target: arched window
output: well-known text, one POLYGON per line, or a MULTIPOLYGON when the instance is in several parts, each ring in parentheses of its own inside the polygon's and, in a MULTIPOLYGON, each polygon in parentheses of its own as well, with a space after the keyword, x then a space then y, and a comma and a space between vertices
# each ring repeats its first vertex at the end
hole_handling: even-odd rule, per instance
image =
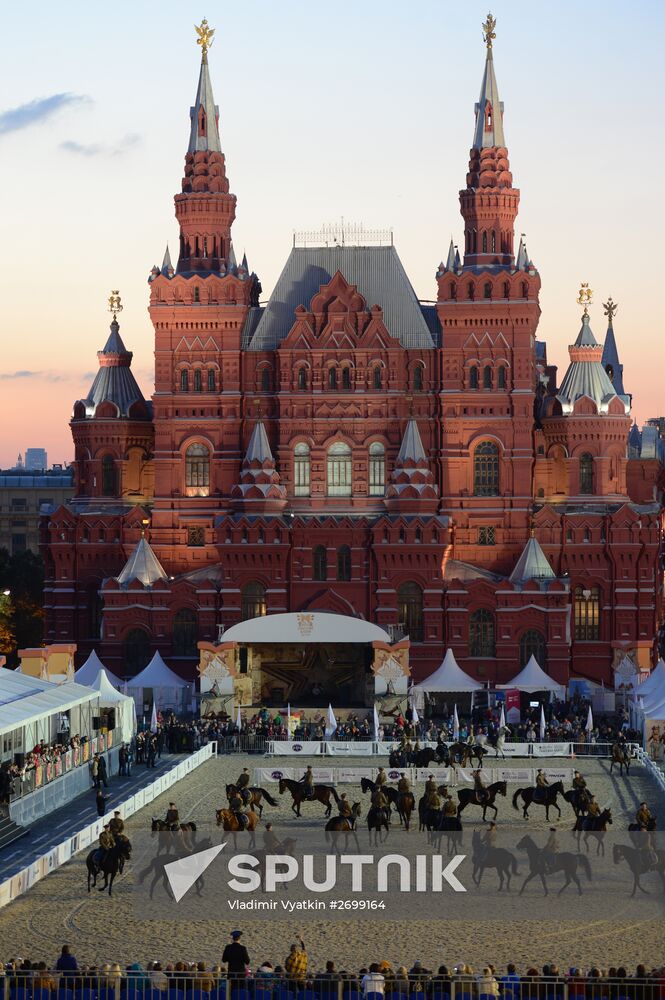
POLYGON ((414 582, 406 582, 398 588, 398 611, 399 623, 403 625, 407 634, 412 641, 423 641, 423 593, 421 588, 414 582))
POLYGON ((197 302, 196 303, 200 302, 200 290, 199 286, 195 286, 194 291, 194 302, 197 302))
POLYGON ((483 389, 492 389, 492 368, 489 364, 483 367, 483 389))
POLYGON ((327 581, 327 549, 323 546, 318 546, 314 549, 313 558, 313 579, 317 581, 327 581))
POLYGON ((482 251, 483 253, 487 253, 487 232, 483 230, 482 237, 482 251))
POLYGON ((510 297, 510 283, 508 282, 504 282, 503 287, 503 295, 504 299, 509 299, 510 297))
POLYGON ((522 282, 521 288, 522 294, 522 298, 527 300, 528 296, 528 283, 526 282, 522 282))
POLYGON ((117 494, 117 475, 115 461, 112 455, 104 455, 101 462, 102 470, 102 495, 106 497, 115 497, 117 494))
POLYGON ((202 376, 201 369, 198 368, 194 370, 194 392, 202 392, 202 376))
POLYGON ((494 442, 484 441, 477 446, 474 453, 474 496, 499 496, 499 448, 494 442))
POLYGON ((294 492, 295 496, 310 496, 310 451, 309 447, 306 443, 302 442, 296 445, 294 451, 294 492))
POLYGON ((269 392, 271 389, 271 374, 269 368, 263 368, 261 371, 261 391, 265 392, 269 392))
POLYGON ((469 622, 469 655, 473 657, 495 657, 495 632, 494 615, 488 609, 479 609, 471 614, 469 622))
POLYGON ((334 367, 328 368, 328 389, 337 389, 337 371, 334 367))
POLYGON ((248 620, 266 615, 266 595, 265 588, 260 582, 251 582, 242 587, 241 606, 242 620, 248 620))
POLYGON ((129 631, 124 641, 124 650, 125 672, 128 677, 133 677, 143 669, 148 663, 151 656, 150 643, 150 639, 145 630, 136 628, 129 631))
POLYGON ((469 300, 474 300, 475 294, 475 287, 473 282, 469 282, 467 288, 467 296, 469 300))
POLYGON ((543 670, 546 666, 546 640, 544 634, 535 629, 529 629, 522 634, 519 646, 520 654, 520 667, 525 667, 532 655, 534 657, 543 670))
POLYGON ((450 296, 451 300, 456 300, 457 298, 457 285, 454 281, 450 285, 450 296))
POLYGON ((505 366, 499 366, 497 374, 497 389, 506 389, 506 371, 505 366))
POLYGON ((423 385, 423 371, 422 366, 418 364, 414 369, 413 374, 413 387, 414 391, 422 391, 423 385))
POLYGON ((345 545, 337 549, 337 577, 338 581, 351 581, 351 551, 349 547, 345 545))
POLYGON ((215 392, 216 386, 215 369, 208 369, 207 378, 207 387, 209 392, 215 392))
POLYGON ((350 447, 342 442, 336 442, 329 448, 327 458, 327 491, 329 496, 352 496, 352 460, 350 447))
POLYGON ((210 452, 204 444, 192 444, 187 449, 185 456, 185 480, 186 496, 209 496, 210 452))
POLYGON ((182 369, 180 373, 180 391, 185 392, 189 392, 189 374, 187 369, 182 369))
POLYGON ((597 641, 600 637, 600 592, 597 586, 585 588, 579 586, 574 589, 574 635, 576 641, 597 641))
POLYGON ((307 369, 303 366, 298 369, 297 380, 297 386, 299 390, 307 390, 307 369))
POLYGON ((580 494, 587 495, 592 495, 594 490, 593 461, 593 457, 589 452, 581 454, 579 462, 579 470, 580 494))
POLYGON ((493 229, 491 232, 491 252, 496 252, 496 233, 493 229))
POLYGON ((350 370, 347 366, 342 369, 342 388, 345 390, 349 390, 351 387, 351 379, 350 370))
POLYGON ((385 492, 385 450, 383 445, 379 442, 375 442, 370 445, 369 452, 369 496, 383 496, 385 492))
POLYGON ((382 372, 380 366, 375 366, 373 373, 373 384, 375 389, 382 389, 382 372))
POLYGON ((469 373, 469 387, 472 389, 478 389, 478 370, 477 366, 471 366, 469 373))
POLYGON ((483 287, 484 297, 486 299, 491 299, 492 291, 492 287, 490 282, 485 282, 483 287))
POLYGON ((101 639, 103 600, 99 592, 101 582, 95 582, 88 585, 86 592, 86 597, 88 613, 89 637, 92 639, 101 639))
POLYGON ((193 657, 197 656, 197 620, 195 612, 187 607, 176 612, 173 621, 173 630, 172 643, 173 655, 193 657))
POLYGON ((614 368, 612 364, 608 363, 605 367, 606 372, 611 382, 614 383, 614 368))

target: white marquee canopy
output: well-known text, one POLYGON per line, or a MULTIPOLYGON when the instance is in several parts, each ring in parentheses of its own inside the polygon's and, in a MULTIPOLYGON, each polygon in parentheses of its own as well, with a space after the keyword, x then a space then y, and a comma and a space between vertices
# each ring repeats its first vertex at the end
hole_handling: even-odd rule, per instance
POLYGON ((532 655, 526 665, 510 682, 497 685, 497 689, 517 689, 521 691, 533 693, 541 691, 561 692, 563 686, 550 677, 540 666, 534 656, 532 655))
POLYGON ((283 642, 296 644, 305 643, 367 643, 376 641, 386 643, 391 643, 390 636, 380 627, 358 618, 330 613, 314 612, 296 612, 267 615, 244 621, 233 626, 224 633, 221 641, 250 644, 283 642))
POLYGON ((65 712, 92 701, 99 699, 99 692, 72 682, 57 684, 0 667, 0 735, 29 725, 33 725, 59 713, 65 712))
POLYGON ((89 686, 94 686, 100 671, 104 671, 110 683, 116 687, 120 687, 123 681, 106 668, 100 659, 95 650, 92 651, 84 663, 75 673, 74 678, 77 683, 89 686))
POLYGON ((464 692, 482 691, 483 685, 465 673, 458 665, 452 650, 449 647, 441 664, 434 673, 415 686, 413 690, 429 693, 464 692))

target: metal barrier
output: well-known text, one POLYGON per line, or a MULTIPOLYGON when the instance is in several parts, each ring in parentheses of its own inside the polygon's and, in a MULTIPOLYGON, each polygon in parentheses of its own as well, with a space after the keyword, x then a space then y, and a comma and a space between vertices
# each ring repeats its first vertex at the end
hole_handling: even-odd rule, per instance
POLYGON ((268 742, 265 736, 254 734, 236 734, 218 738, 217 743, 218 748, 216 753, 223 754, 244 753, 249 754, 266 754, 268 742))
POLYGON ((390 971, 365 975, 303 972, 266 972, 253 977, 228 974, 221 964, 194 970, 189 962, 187 969, 163 971, 160 963, 151 963, 146 970, 124 971, 119 966, 106 965, 96 971, 29 969, 7 969, 0 986, 0 1000, 362 1000, 473 1000, 495 1000, 499 995, 506 1000, 662 1000, 663 983, 656 977, 638 977, 605 978, 596 967, 581 975, 573 968, 569 973, 531 976, 458 973, 437 975, 423 968, 400 975, 390 971))
MULTIPOLYGON (((399 748, 398 742, 386 741, 379 743, 375 741, 294 741, 278 740, 264 741, 264 751, 270 756, 306 756, 310 755, 333 756, 386 756, 399 748)), ((504 746, 505 757, 519 758, 568 757, 573 756, 607 758, 611 757, 613 743, 577 743, 570 741, 552 741, 550 742, 528 742, 508 744, 504 746)), ((496 751, 489 744, 485 744, 486 760, 496 760, 496 751)), ((637 756, 639 744, 629 743, 628 746, 633 757, 637 756)), ((422 749, 436 749, 437 743, 425 742, 420 745, 422 749)), ((446 741, 446 745, 450 747, 453 743, 446 741)), ((254 752, 263 752, 257 748, 254 752)))

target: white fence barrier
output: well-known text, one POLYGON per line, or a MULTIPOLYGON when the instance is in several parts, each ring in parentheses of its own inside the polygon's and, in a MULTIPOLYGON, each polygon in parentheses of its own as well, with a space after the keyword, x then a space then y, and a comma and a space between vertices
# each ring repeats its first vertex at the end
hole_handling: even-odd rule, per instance
MULTIPOLYGON (((399 746, 396 742, 358 741, 268 741, 266 756, 345 756, 349 757, 380 756, 387 756, 399 746)), ((547 743, 527 742, 512 743, 506 742, 503 747, 503 755, 507 758, 523 757, 527 758, 540 757, 611 757, 612 747, 611 743, 593 743, 581 744, 569 741, 547 743)), ((500 759, 493 747, 486 745, 485 761, 493 761, 500 759)), ((435 749, 438 744, 431 742, 420 743, 421 749, 435 749)), ((637 755, 638 744, 629 744, 633 756, 637 755)), ((451 746, 452 742, 447 742, 446 746, 451 746)))
MULTIPOLYGON (((107 818, 101 817, 73 834, 6 881, 0 883, 0 908, 27 892, 34 884, 65 863, 78 852, 96 843, 107 818)), ((217 749, 216 743, 212 742, 203 747, 167 772, 159 776, 151 785, 147 786, 113 807, 119 810, 124 818, 128 818, 159 794, 163 792, 207 760, 216 755, 217 749)))
MULTIPOLYGON (((473 768, 447 768, 419 769, 406 767, 401 769, 387 768, 386 773, 389 782, 396 783, 403 773, 414 786, 423 784, 431 773, 439 784, 448 784, 452 787, 468 784, 473 785, 473 768)), ((375 781, 378 769, 374 767, 360 768, 326 768, 312 767, 315 783, 350 784, 359 785, 363 777, 375 781)), ((536 769, 531 767, 518 768, 513 767, 484 768, 482 774, 486 786, 496 781, 505 781, 523 786, 535 784, 536 769)), ((281 778, 299 781, 303 776, 303 768, 277 767, 272 768, 268 767, 254 769, 253 784, 257 786, 278 782, 281 778)), ((567 784, 572 783, 573 769, 552 769, 542 768, 550 784, 560 780, 567 784)))

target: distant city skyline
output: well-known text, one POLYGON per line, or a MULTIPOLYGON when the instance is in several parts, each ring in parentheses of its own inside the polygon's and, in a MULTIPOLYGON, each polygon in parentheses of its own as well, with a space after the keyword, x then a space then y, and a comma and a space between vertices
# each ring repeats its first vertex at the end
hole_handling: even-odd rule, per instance
MULTIPOLYGON (((134 353, 133 370, 147 398, 153 393, 153 333, 147 314, 149 269, 162 260, 165 245, 177 246, 172 196, 179 190, 199 63, 193 23, 205 15, 217 31, 210 64, 231 190, 239 196, 234 244, 260 276, 266 299, 287 259, 294 230, 314 230, 341 217, 374 228, 392 227, 399 252, 418 296, 432 300, 436 295, 435 271, 452 238, 463 243, 457 191, 464 185, 484 56, 481 28, 487 2, 454 9, 426 0, 415 8, 369 0, 359 8, 343 4, 334 11, 295 0, 279 7, 258 0, 252 10, 218 5, 195 11, 168 0, 155 9, 121 0, 111 8, 92 8, 75 3, 57 9, 39 0, 30 8, 35 30, 29 56, 16 41, 24 35, 24 12, 16 6, 2 10, 0 152, 7 174, 0 198, 6 239, 0 249, 0 322, 4 335, 0 370, 0 466, 11 467, 20 448, 15 432, 40 440, 58 463, 73 458, 68 424, 74 401, 88 393, 109 328, 105 304, 111 288, 119 288, 125 305, 121 320, 123 340, 134 353)), ((601 304, 610 294, 620 305, 614 323, 626 390, 633 395, 633 415, 640 423, 662 411, 659 356, 663 321, 643 272, 662 266, 663 207, 653 190, 665 143, 659 122, 663 5, 648 0, 629 10, 621 2, 574 4, 525 8, 506 0, 491 5, 498 22, 494 48, 511 168, 522 196, 516 231, 526 233, 528 249, 543 279, 538 339, 547 340, 549 361, 564 369, 580 324, 576 295, 581 280, 596 290, 591 323, 598 340, 604 339, 606 324, 601 304)))

